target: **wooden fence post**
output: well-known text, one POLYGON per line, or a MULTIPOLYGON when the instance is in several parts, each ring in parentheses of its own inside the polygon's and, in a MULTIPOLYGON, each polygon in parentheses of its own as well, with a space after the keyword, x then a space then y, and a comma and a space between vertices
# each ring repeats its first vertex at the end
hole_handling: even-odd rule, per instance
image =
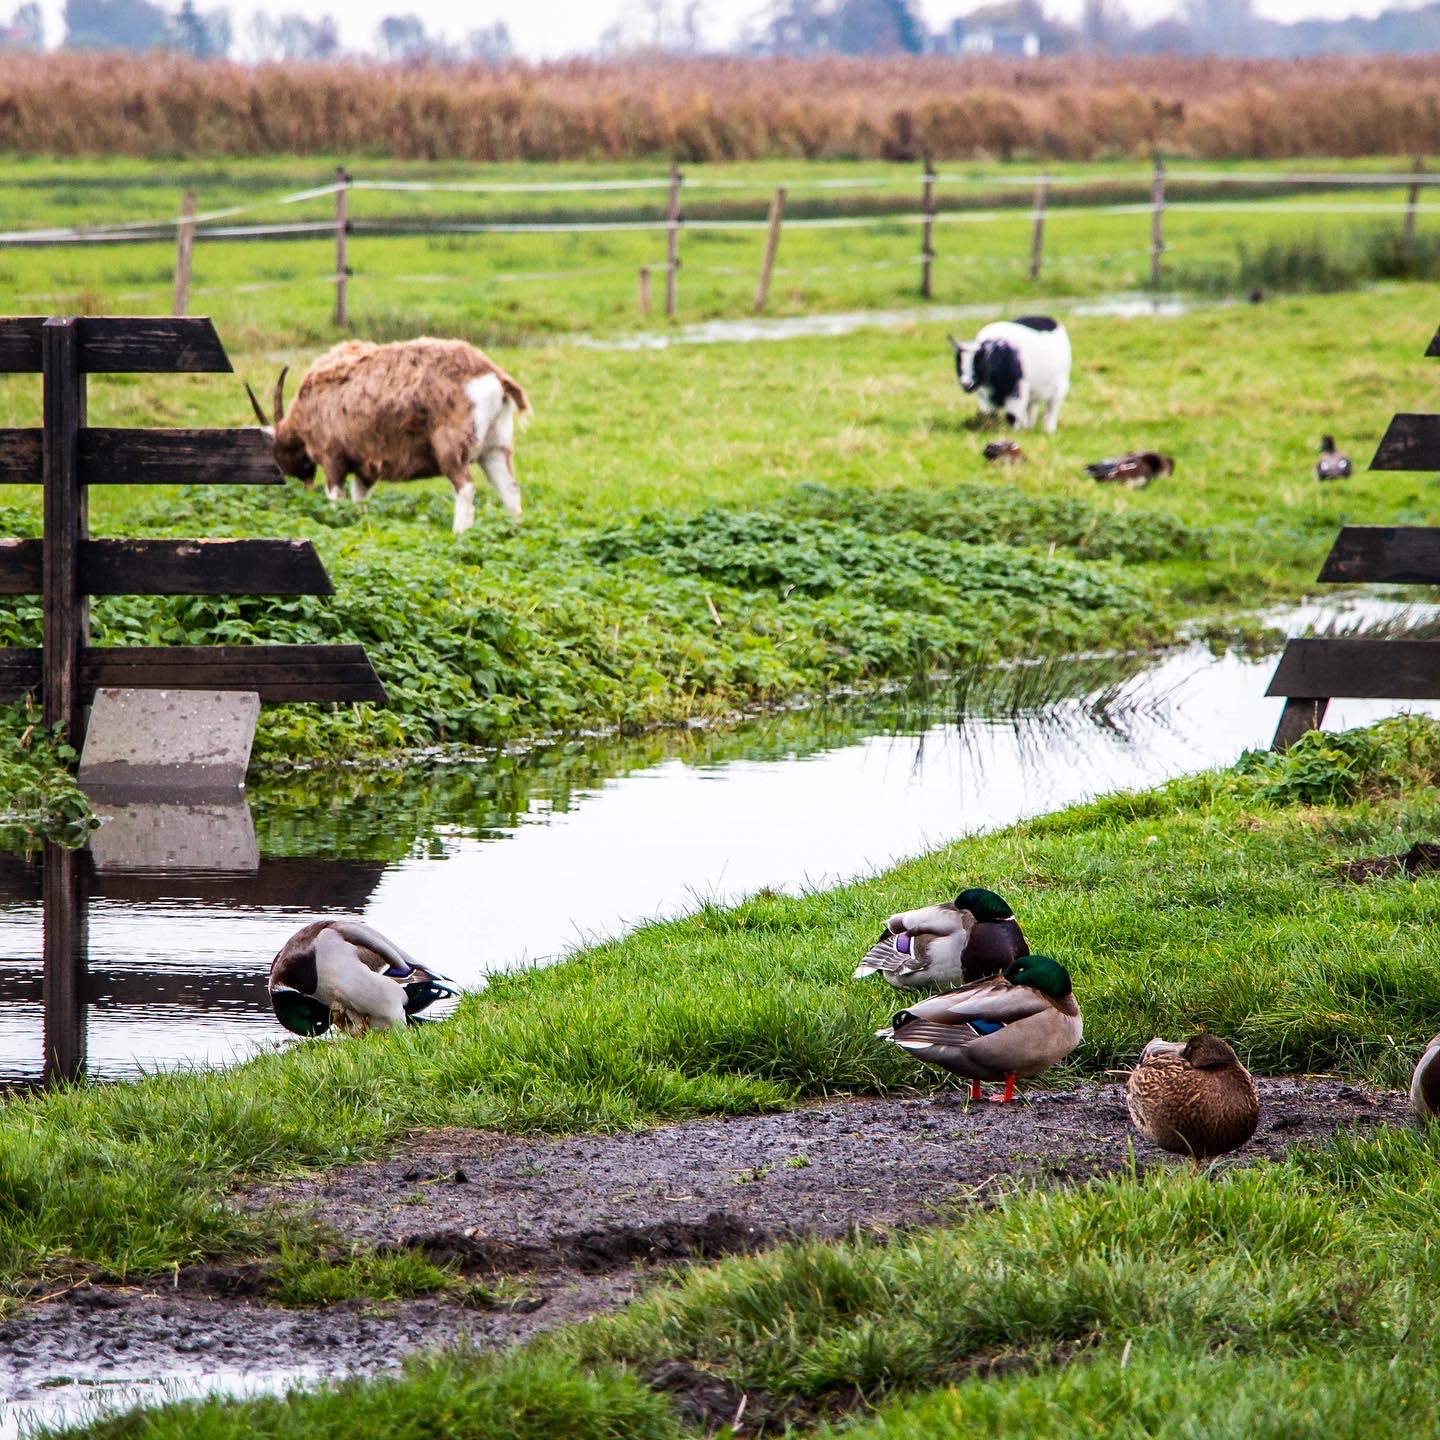
POLYGON ((1043 253, 1043 242, 1048 185, 1048 177, 1042 174, 1037 183, 1035 194, 1029 274, 1030 280, 1037 280, 1041 272, 1043 253))
POLYGON ((924 173, 922 181, 922 239, 921 260, 922 270, 920 292, 922 297, 928 299, 932 297, 932 265, 935 254, 932 243, 935 211, 935 175, 929 154, 924 155, 924 173))
POLYGON ((352 177, 342 165, 337 168, 337 180, 335 222, 335 327, 341 329, 348 327, 348 280, 349 276, 348 257, 348 192, 352 177))
POLYGON ((1154 169, 1152 186, 1151 269, 1150 281, 1152 289, 1158 289, 1161 283, 1162 259, 1164 250, 1163 217, 1165 206, 1165 170, 1161 154, 1157 151, 1154 156, 1154 169))
POLYGON ((650 266, 640 266, 638 272, 638 299, 640 314, 645 317, 650 316, 652 308, 651 281, 650 266))
POLYGON ((754 308, 757 312, 763 310, 767 302, 770 283, 779 242, 787 191, 785 187, 777 187, 772 198, 769 214, 769 222, 761 269, 755 295, 754 308))
POLYGON ((677 314, 677 286, 679 262, 679 238, 680 192, 683 178, 677 164, 672 164, 670 171, 670 184, 666 211, 667 237, 666 314, 671 319, 677 314))
POLYGON ((177 252, 172 314, 180 318, 187 314, 192 264, 192 258, 195 226, 196 198, 194 192, 187 189, 182 198, 181 213, 177 229, 177 252))
POLYGON ((83 873, 89 857, 47 839, 42 848, 43 968, 42 977, 43 1029, 43 1075, 47 1085, 58 1080, 74 1081, 84 1073, 86 1054, 86 1004, 84 991, 88 954, 88 899, 83 873))
MULTIPOLYGON (((1421 186, 1417 179, 1409 185, 1406 208, 1402 226, 1401 244, 1403 253, 1411 256, 1414 252, 1418 206, 1421 186)), ((1412 164, 1412 173, 1418 175, 1422 172, 1424 164, 1423 157, 1415 157, 1412 164)))
POLYGON ((78 749, 83 725, 80 679, 81 652, 88 638, 88 606, 80 585, 79 547, 87 532, 87 504, 79 473, 79 436, 86 419, 86 396, 76 317, 48 319, 42 327, 43 425, 42 457, 44 546, 42 568, 43 716, 46 726, 60 726, 63 738, 78 749))

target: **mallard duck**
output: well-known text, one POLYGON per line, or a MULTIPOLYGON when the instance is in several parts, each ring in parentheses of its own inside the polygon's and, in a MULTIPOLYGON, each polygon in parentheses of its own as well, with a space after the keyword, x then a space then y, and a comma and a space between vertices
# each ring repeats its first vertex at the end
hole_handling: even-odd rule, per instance
POLYGON ((854 970, 854 979, 878 973, 897 990, 952 987, 999 973, 1012 961, 1030 952, 1010 907, 996 892, 974 886, 960 892, 953 902, 944 902, 915 911, 890 916, 885 931, 854 970))
POLYGON ((1440 1119, 1440 1033, 1429 1042, 1415 1068, 1410 1089, 1410 1103, 1412 1114, 1423 1120, 1440 1119))
POLYGON ((1155 477, 1172 475, 1175 467, 1173 458, 1156 452, 1131 452, 1120 456, 1085 465, 1085 471, 1098 481, 1123 483, 1132 488, 1145 488, 1155 477))
POLYGON ((1341 478, 1349 478, 1353 472, 1351 460, 1345 453, 1337 450, 1333 437, 1328 434, 1322 436, 1320 447, 1320 457, 1315 464, 1315 474, 1317 479, 1323 481, 1341 478))
POLYGON ((1016 1077, 1033 1077, 1066 1057, 1080 1042, 1084 1028, 1067 969, 1049 957, 1030 955, 1012 961, 1001 976, 977 981, 956 991, 926 999, 895 1016, 891 1026, 876 1032, 877 1036, 906 1049, 920 1059, 970 1079, 970 1099, 983 1097, 982 1081, 1005 1081, 1004 1093, 995 1099, 1003 1103, 1012 1100, 1016 1077))
POLYGON ((1151 1039, 1126 1082, 1126 1102, 1133 1122, 1144 1138, 1168 1151, 1201 1160, 1223 1155, 1243 1145, 1254 1134, 1259 1118, 1259 1104, 1253 1080, 1227 1041, 1203 1032, 1182 1043, 1151 1039))
POLYGON ((361 1034, 370 1029, 389 1029, 412 1021, 434 1001, 459 994, 451 982, 424 966, 373 928, 351 918, 311 922, 289 938, 271 963, 268 992, 277 1018, 289 1031, 306 1036, 322 1034, 333 1024, 348 1033, 361 1034))
POLYGON ((986 462, 1021 463, 1026 459, 1019 444, 1012 440, 996 440, 986 443, 983 453, 986 462))

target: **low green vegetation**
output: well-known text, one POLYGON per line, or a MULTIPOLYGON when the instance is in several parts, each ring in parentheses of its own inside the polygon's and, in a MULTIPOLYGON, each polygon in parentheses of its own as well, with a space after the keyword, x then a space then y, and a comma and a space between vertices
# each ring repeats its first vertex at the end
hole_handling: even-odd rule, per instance
POLYGON ((1434 882, 1340 883, 1337 861, 1402 848, 1440 823, 1440 724, 1412 717, 1344 737, 1313 735, 1288 752, 1136 795, 1116 797, 946 848, 858 885, 794 898, 762 893, 732 910, 706 906, 691 918, 649 927, 545 970, 498 976, 445 1024, 349 1043, 306 1042, 222 1072, 160 1074, 134 1085, 69 1088, 0 1106, 0 1276, 57 1278, 80 1266, 118 1277, 145 1275, 205 1257, 261 1253, 292 1233, 277 1215, 221 1204, 226 1186, 372 1155, 405 1133, 448 1124, 524 1132, 623 1129, 705 1114, 753 1113, 836 1092, 873 1093, 934 1078, 870 1034, 894 1007, 888 991, 848 979, 883 915, 981 878, 1012 899, 1033 942, 1070 966, 1086 1017, 1086 1042, 1046 1083, 1063 1083, 1128 1063, 1149 1037, 1207 1027, 1231 1039, 1254 1069, 1269 1073, 1334 1071, 1388 1084, 1402 1083, 1440 1013, 1440 980, 1426 956, 1440 907, 1434 882))

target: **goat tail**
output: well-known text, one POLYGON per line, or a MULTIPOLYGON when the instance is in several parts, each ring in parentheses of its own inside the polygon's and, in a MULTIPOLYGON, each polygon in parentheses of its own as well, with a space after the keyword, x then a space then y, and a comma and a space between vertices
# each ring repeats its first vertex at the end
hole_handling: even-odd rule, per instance
POLYGON ((533 408, 524 389, 515 380, 501 372, 496 376, 500 381, 503 393, 510 399, 515 406, 517 413, 522 416, 533 416, 533 408))

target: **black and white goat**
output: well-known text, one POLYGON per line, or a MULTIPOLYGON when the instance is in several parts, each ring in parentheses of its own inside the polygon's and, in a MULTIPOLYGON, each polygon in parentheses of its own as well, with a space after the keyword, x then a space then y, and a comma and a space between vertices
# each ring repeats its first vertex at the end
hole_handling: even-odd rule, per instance
POLYGON ((973 341, 962 343, 948 336, 954 350, 957 376, 963 391, 975 394, 982 414, 1002 413, 1009 424, 1022 430, 1034 427, 1043 410, 1043 429, 1053 434, 1070 385, 1071 347, 1065 327, 1050 317, 1024 316, 1012 321, 997 321, 982 327, 973 341))

